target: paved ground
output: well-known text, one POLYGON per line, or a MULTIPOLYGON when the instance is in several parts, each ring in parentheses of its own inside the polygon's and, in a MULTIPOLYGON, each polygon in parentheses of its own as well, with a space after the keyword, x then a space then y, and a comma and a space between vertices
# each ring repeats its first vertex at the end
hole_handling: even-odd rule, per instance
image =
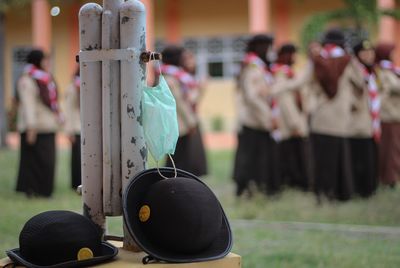
MULTIPOLYGON (((235 148, 236 144, 236 138, 234 134, 227 132, 216 133, 208 132, 210 133, 205 133, 203 137, 206 148, 212 150, 223 150, 235 148)), ((11 149, 17 149, 19 145, 19 137, 18 133, 12 132, 7 135, 7 143, 11 149)), ((69 147, 69 142, 67 138, 64 134, 57 134, 57 143, 59 148, 65 149, 69 147)))

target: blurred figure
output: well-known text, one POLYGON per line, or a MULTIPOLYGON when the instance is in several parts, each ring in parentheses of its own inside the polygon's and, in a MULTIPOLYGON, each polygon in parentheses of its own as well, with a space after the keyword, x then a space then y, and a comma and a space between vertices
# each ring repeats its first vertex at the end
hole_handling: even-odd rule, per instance
MULTIPOLYGON (((308 135, 307 116, 301 89, 304 85, 300 84, 297 90, 285 92, 279 95, 278 99, 278 103, 280 111, 280 120, 279 125, 282 137, 280 144, 280 160, 282 169, 281 173, 283 179, 289 186, 298 187, 303 190, 307 190, 309 186, 308 180, 310 176, 307 162, 309 158, 307 147, 308 143, 307 139, 308 135)), ((289 43, 281 46, 278 51, 278 57, 276 63, 272 64, 271 70, 275 78, 275 87, 279 86, 283 89, 280 85, 285 83, 289 80, 295 79, 295 74, 292 68, 295 62, 296 48, 293 44, 289 43)))
POLYGON ((78 67, 73 77, 71 85, 67 88, 65 98, 65 124, 64 129, 70 141, 71 145, 71 161, 70 165, 71 183, 71 188, 76 190, 79 185, 81 185, 81 132, 80 107, 80 71, 78 67))
POLYGON ((267 35, 256 35, 248 42, 245 56, 242 64, 242 68, 238 80, 238 96, 237 100, 239 129, 238 132, 238 146, 235 158, 233 177, 236 183, 236 196, 242 195, 244 191, 249 190, 249 181, 254 180, 260 189, 266 190, 267 194, 276 194, 280 189, 280 182, 277 145, 272 136, 273 131, 277 129, 276 117, 272 114, 274 108, 269 99, 273 77, 270 71, 270 63, 266 57, 272 46, 273 38, 267 35))
POLYGON ((376 48, 376 60, 378 64, 378 75, 381 86, 381 117, 382 133, 381 142, 379 148, 379 169, 380 179, 382 183, 393 187, 400 178, 400 73, 399 69, 395 67, 392 61, 392 53, 395 47, 389 44, 379 44, 376 48))
MULTIPOLYGON (((199 84, 195 79, 193 75, 195 72, 195 58, 190 52, 181 47, 173 46, 168 46, 163 50, 162 55, 163 64, 160 71, 165 75, 165 78, 176 100, 179 128, 179 138, 177 144, 175 153, 173 157, 176 167, 188 171, 198 176, 207 175, 207 164, 205 150, 202 140, 197 112, 197 106, 201 96, 202 89, 199 84)), ((167 160, 167 166, 173 166, 169 158, 167 160)))
POLYGON ((350 143, 353 175, 354 191, 362 197, 366 198, 373 194, 377 188, 378 176, 378 168, 377 145, 380 139, 381 130, 379 118, 380 108, 380 103, 376 78, 376 73, 374 68, 375 58, 375 53, 371 43, 367 40, 363 40, 353 47, 354 58, 353 60, 358 67, 358 71, 354 72, 349 83, 352 94, 351 115, 349 123, 350 137, 349 141, 350 143))
POLYGON ((322 44, 323 46, 318 54, 311 53, 314 65, 315 75, 318 85, 315 94, 315 106, 310 118, 311 138, 314 160, 315 189, 319 202, 322 194, 326 196, 330 199, 344 200, 348 200, 351 196, 353 189, 350 150, 347 138, 349 134, 348 125, 348 121, 350 116, 351 94, 348 76, 352 76, 357 71, 353 65, 349 64, 351 59, 344 49, 344 35, 340 30, 332 29, 326 32, 322 44))
POLYGON ((17 83, 17 98, 19 102, 18 115, 18 128, 21 138, 19 170, 16 191, 23 192, 28 196, 37 196, 50 197, 53 191, 56 157, 56 152, 55 135, 58 128, 61 117, 59 110, 57 87, 52 75, 48 71, 48 57, 40 50, 32 50, 27 57, 27 64, 24 69, 24 73, 19 79, 17 83))

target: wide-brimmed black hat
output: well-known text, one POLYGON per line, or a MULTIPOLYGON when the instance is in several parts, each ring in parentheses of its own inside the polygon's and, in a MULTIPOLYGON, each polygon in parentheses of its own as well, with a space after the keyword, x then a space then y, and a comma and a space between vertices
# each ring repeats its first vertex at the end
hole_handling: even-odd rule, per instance
POLYGON ((68 211, 49 211, 38 214, 27 221, 22 230, 19 237, 19 248, 13 249, 6 252, 10 259, 16 264, 34 268, 52 268, 79 267, 90 266, 110 260, 117 255, 118 249, 114 246, 106 242, 102 242, 102 237, 101 230, 92 221, 80 214, 68 211))
POLYGON ((141 248, 150 255, 143 259, 143 264, 153 260, 180 263, 206 261, 222 258, 230 252, 232 245, 232 234, 227 218, 218 200, 211 190, 199 179, 193 174, 177 169, 175 179, 175 170, 171 168, 148 169, 135 176, 128 186, 123 197, 123 206, 124 220, 130 234, 141 248))

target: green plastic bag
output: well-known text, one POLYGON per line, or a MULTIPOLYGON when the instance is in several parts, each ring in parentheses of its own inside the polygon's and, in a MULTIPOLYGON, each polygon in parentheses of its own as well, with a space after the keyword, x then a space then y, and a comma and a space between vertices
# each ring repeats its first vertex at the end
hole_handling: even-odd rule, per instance
POLYGON ((157 86, 153 87, 144 86, 143 95, 143 121, 144 135, 147 146, 151 154, 156 161, 160 160, 167 154, 174 154, 176 145, 179 135, 176 107, 176 103, 167 83, 161 74, 159 78, 159 83, 157 86))

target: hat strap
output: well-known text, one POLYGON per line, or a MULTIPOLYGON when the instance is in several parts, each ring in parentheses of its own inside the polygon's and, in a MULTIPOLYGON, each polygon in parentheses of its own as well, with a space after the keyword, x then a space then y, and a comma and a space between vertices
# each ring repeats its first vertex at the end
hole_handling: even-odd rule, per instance
MULTIPOLYGON (((171 155, 172 154, 168 154, 169 157, 172 163, 174 171, 174 177, 172 178, 176 178, 177 176, 177 170, 173 159, 171 155)), ((165 176, 160 172, 159 168, 158 161, 156 162, 157 166, 157 170, 160 176, 165 179, 169 179, 169 178, 165 176)))

